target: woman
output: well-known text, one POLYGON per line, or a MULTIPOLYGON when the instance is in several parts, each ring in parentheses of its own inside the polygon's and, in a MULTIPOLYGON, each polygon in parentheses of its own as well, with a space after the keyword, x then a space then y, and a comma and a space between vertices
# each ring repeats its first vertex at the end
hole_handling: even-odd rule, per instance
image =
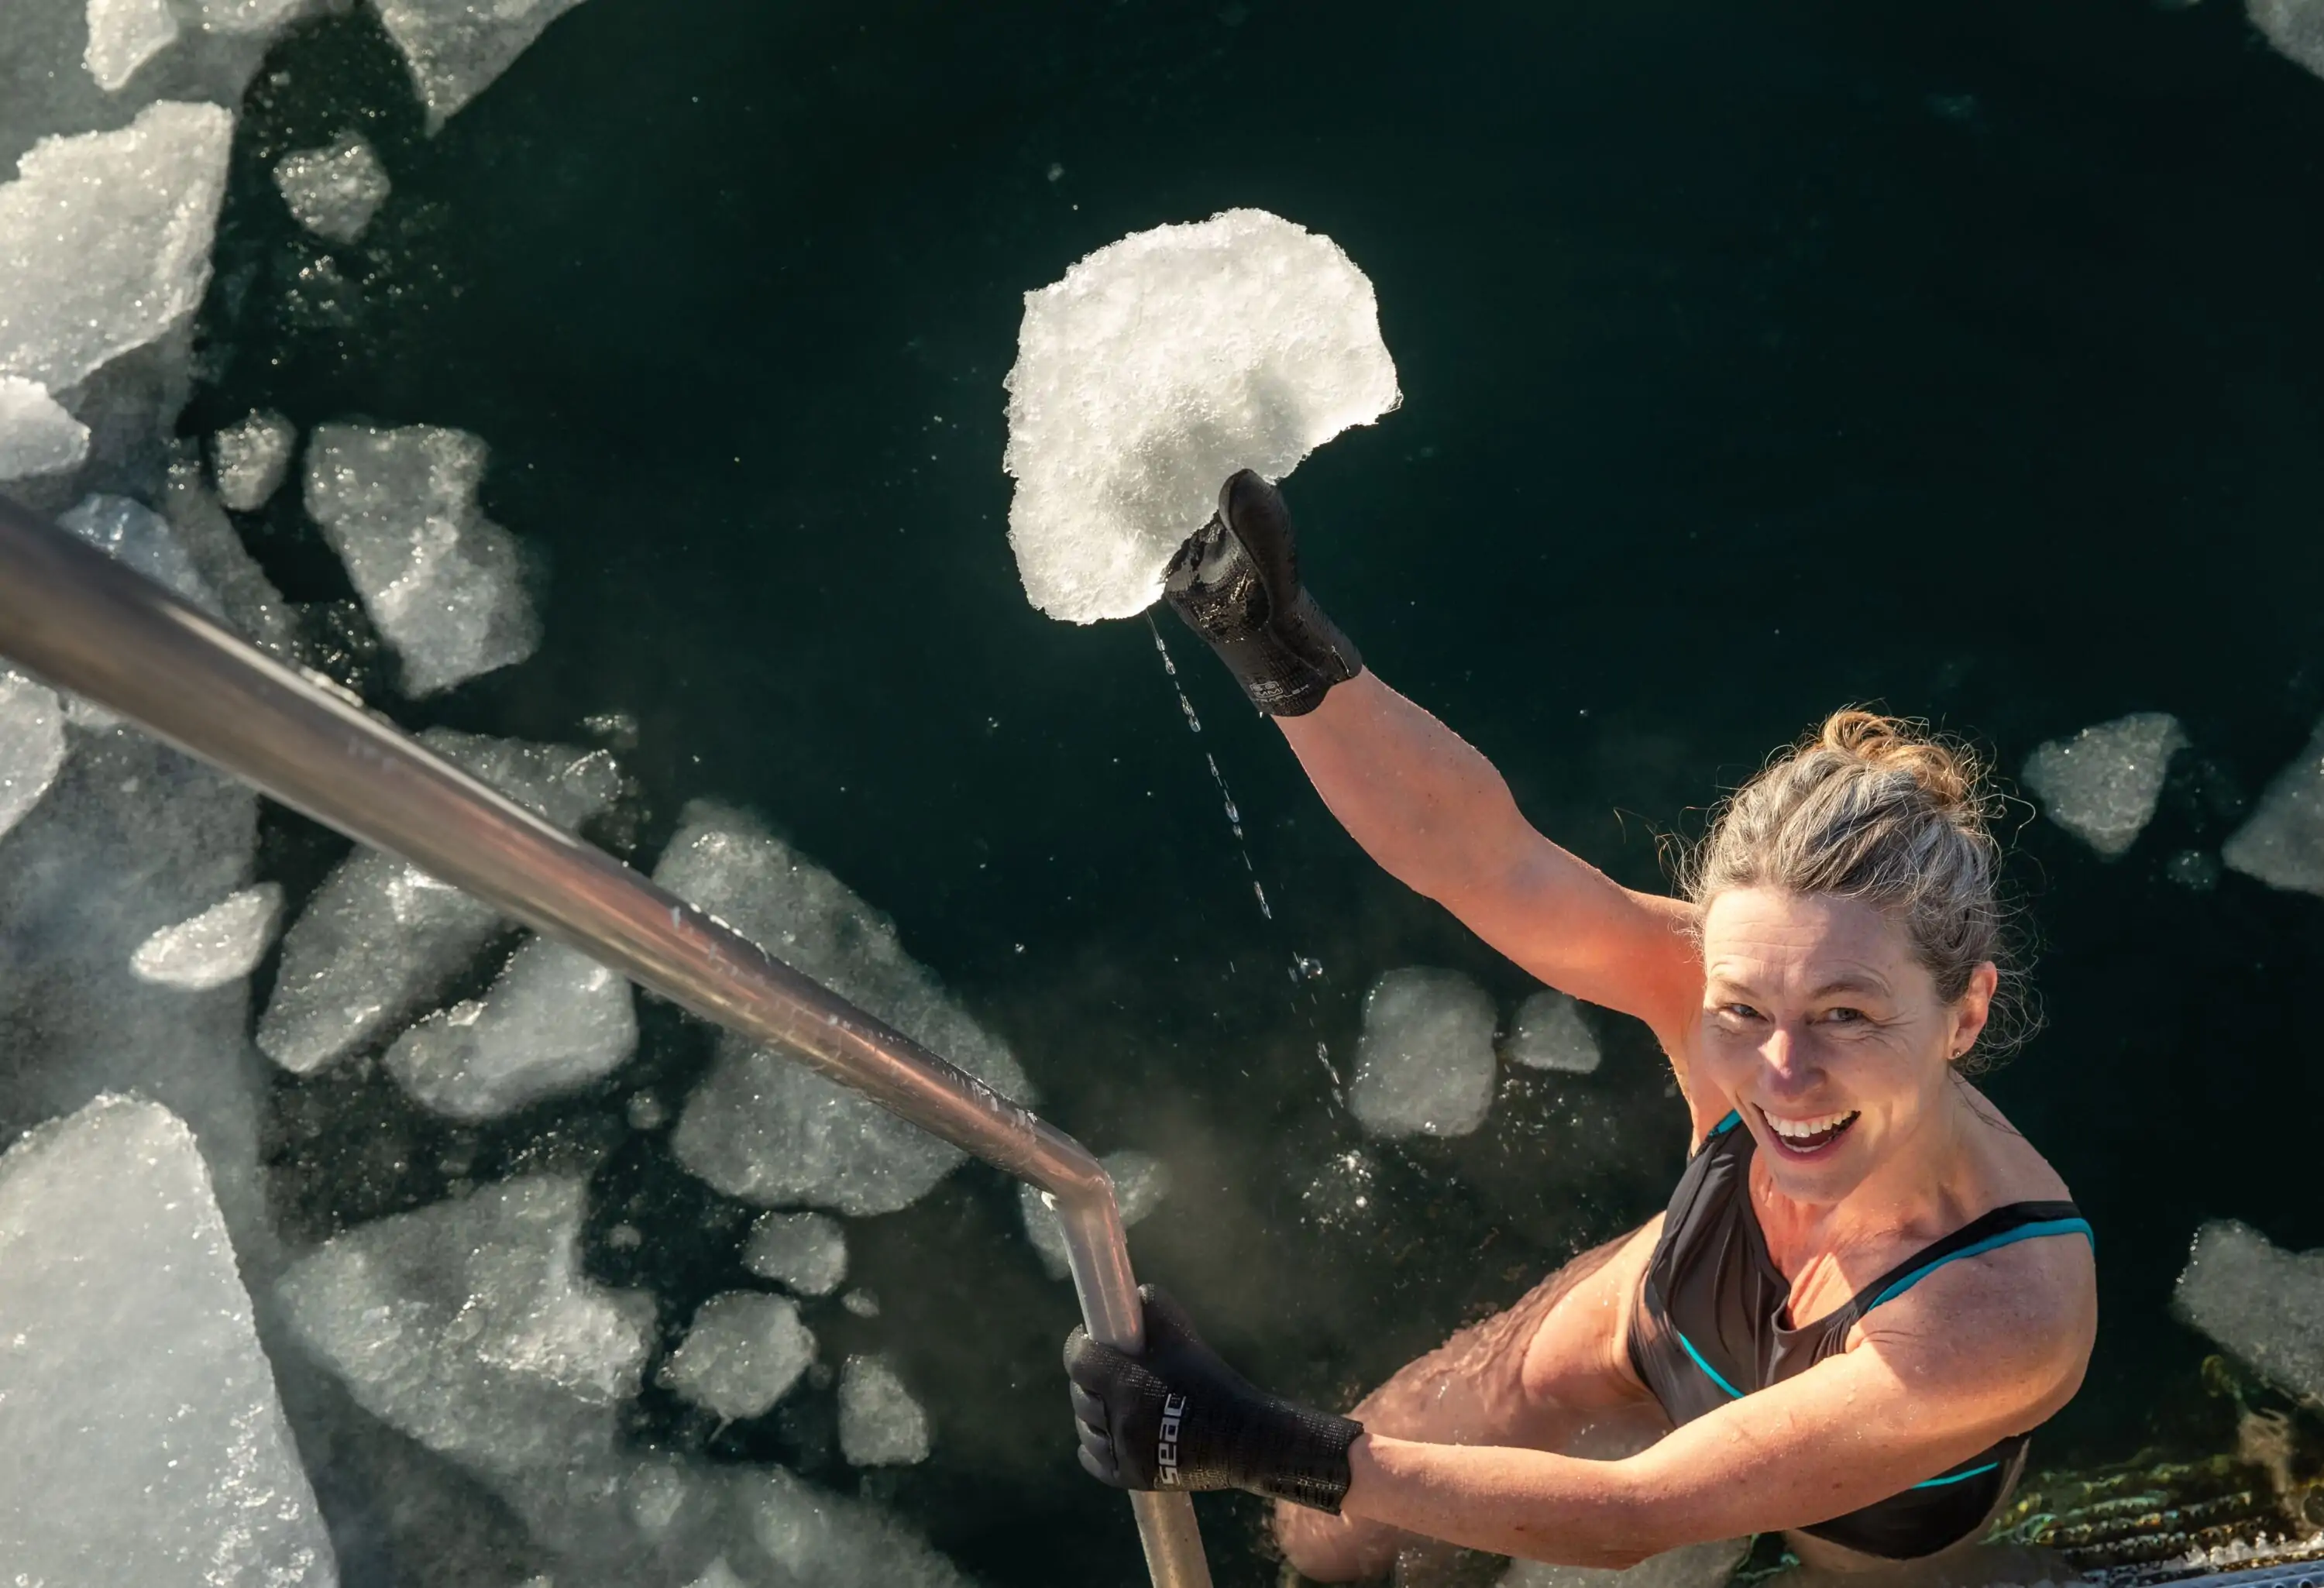
POLYGON ((1290 522, 1275 487, 1247 471, 1226 483, 1218 515, 1173 560, 1167 596, 1280 726, 1331 810, 1377 861, 1553 987, 1645 1020, 1667 1053, 1688 1105, 1692 1151, 1665 1215, 1570 1264, 1515 1306, 1406 1368, 1342 1419, 1260 1395, 1210 1353, 1169 1299, 1149 1293, 1148 1348, 1134 1361, 1075 1334, 1066 1350, 1084 1466, 1121 1487, 1244 1488, 1277 1498, 1277 1537, 1308 1577, 1342 1581, 1379 1574, 1413 1534, 1549 1562, 1619 1566, 1685 1544, 1781 1529, 1810 1563, 1841 1567, 1932 1555, 1978 1537, 2022 1470, 2029 1432, 2067 1403, 2085 1371, 2097 1323, 2090 1234, 2053 1169, 1958 1072, 1991 1020, 1999 981, 1996 862, 1975 762, 1895 722, 1844 711, 1736 793, 1691 864, 1683 900, 1629 892, 1534 832, 1482 756, 1377 679, 1299 585, 1290 522))

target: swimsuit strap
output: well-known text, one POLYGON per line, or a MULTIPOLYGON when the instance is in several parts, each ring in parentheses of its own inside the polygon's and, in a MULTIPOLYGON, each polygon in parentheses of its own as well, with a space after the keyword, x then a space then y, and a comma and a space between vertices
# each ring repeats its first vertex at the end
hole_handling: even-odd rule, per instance
POLYGON ((2025 1201, 1998 1206, 1924 1248, 1860 1290, 1847 1311, 1856 1317, 1901 1295, 1947 1262, 1978 1255, 2026 1239, 2077 1233, 2096 1244, 2092 1228, 2070 1201, 2025 1201))

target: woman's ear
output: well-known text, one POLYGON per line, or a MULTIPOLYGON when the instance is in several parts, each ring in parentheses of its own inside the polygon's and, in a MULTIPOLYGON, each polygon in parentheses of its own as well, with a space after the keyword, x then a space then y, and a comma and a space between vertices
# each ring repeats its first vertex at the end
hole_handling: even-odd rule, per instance
POLYGON ((1949 1057, 1956 1062, 1969 1052, 1988 1021, 1998 983, 1997 966, 1988 960, 1978 965, 1971 973, 1966 989, 1952 1007, 1953 1026, 1949 1057))

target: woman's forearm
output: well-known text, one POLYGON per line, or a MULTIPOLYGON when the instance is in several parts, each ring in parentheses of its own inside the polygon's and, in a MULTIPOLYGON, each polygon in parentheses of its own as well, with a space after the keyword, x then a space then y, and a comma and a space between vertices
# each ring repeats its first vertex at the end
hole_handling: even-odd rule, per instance
POLYGON ((1713 1537, 1685 1527, 1684 1509, 1651 1491, 1644 1463, 1589 1461, 1531 1449, 1426 1444, 1365 1435, 1349 1451, 1352 1480, 1342 1508, 1343 1515, 1498 1554, 1577 1565, 1624 1567, 1655 1554, 1713 1537))

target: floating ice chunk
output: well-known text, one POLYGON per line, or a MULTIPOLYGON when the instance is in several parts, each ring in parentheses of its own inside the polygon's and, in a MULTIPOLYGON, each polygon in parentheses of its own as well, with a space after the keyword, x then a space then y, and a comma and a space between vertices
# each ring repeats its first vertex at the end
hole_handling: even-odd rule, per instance
POLYGON ((2316 75, 2324 76, 2324 4, 2319 0, 2246 0, 2249 19, 2280 53, 2316 75))
POLYGON ((475 500, 488 458, 484 442, 463 431, 428 425, 388 429, 335 422, 316 429, 306 458, 305 505, 343 561, 366 611, 401 661, 403 691, 417 698, 530 657, 540 641, 540 625, 521 576, 517 542, 507 531, 485 518, 475 500))
POLYGON ((428 129, 431 134, 498 78, 557 17, 578 4, 580 0, 498 0, 486 6, 471 0, 376 0, 388 32, 406 58, 416 88, 426 106, 428 129))
POLYGON ((1507 1056, 1512 1062, 1527 1067, 1580 1074, 1594 1073, 1602 1060, 1596 1037, 1583 1020, 1572 998, 1551 989, 1545 989, 1529 995, 1519 1007, 1506 1046, 1507 1056))
POLYGON ((175 41, 180 27, 168 0, 87 0, 88 39, 83 63, 97 84, 110 94, 124 87, 143 64, 175 41))
POLYGON ((89 429, 53 399, 46 387, 35 382, 11 375, 0 375, 0 482, 69 472, 86 460, 89 448, 89 429))
POLYGON ((770 1467, 742 1476, 738 1487, 755 1541, 779 1574, 774 1580, 788 1588, 853 1588, 861 1584, 878 1584, 880 1588, 969 1588, 967 1578, 908 1528, 871 1502, 815 1487, 780 1467, 770 1467))
POLYGON ((285 1421, 205 1164, 187 1125, 157 1104, 108 1095, 23 1138, 0 1164, 0 1552, 14 1582, 197 1588, 227 1583, 324 1588, 337 1582, 334 1556, 285 1421))
POLYGON ((2237 1221, 2207 1222, 2197 1233, 2187 1266, 2178 1280, 2172 1305, 2177 1316, 2288 1392, 2324 1408, 2324 1249, 2297 1253, 2282 1251, 2257 1232, 2237 1221))
POLYGON ((245 34, 266 34, 306 5, 309 0, 198 0, 197 9, 203 30, 214 33, 245 34))
POLYGON ((1393 364, 1381 339, 1372 285, 1333 240, 1261 210, 1232 209, 1199 223, 1168 226, 1133 235, 1086 256, 1055 284, 1027 295, 1017 362, 1008 377, 1010 436, 1003 466, 1016 481, 1009 533, 1028 600, 1050 616, 1079 623, 1133 614, 1157 600, 1170 554, 1210 517, 1223 479, 1245 466, 1278 479, 1341 430, 1373 421, 1401 402, 1393 364))
MULTIPOLYGON (((1167 1166, 1151 1154, 1131 1149, 1107 1155, 1102 1161, 1114 1183, 1120 1215, 1125 1227, 1135 1225, 1154 1210, 1167 1196, 1171 1182, 1167 1166)), ((1066 1243, 1060 1216, 1030 1184, 1019 1185, 1020 1213, 1028 1238, 1052 1279, 1064 1279, 1070 1273, 1066 1243)))
POLYGON ((748 1588, 747 1584, 734 1572, 723 1554, 713 1560, 708 1567, 690 1584, 688 1588, 748 1588))
POLYGON ((855 1466, 908 1465, 926 1461, 931 1449, 927 1415, 883 1357, 856 1353, 844 1361, 838 1388, 838 1439, 844 1460, 855 1466))
POLYGON ((225 614, 217 593, 201 576, 168 521, 139 503, 124 497, 93 494, 58 519, 60 525, 215 617, 225 614))
POLYGON ((1493 1046, 1496 1014, 1491 999, 1473 982, 1457 972, 1407 966, 1384 974, 1367 995, 1355 1070, 1348 1093, 1349 1108, 1368 1131, 1379 1136, 1462 1136, 1477 1130, 1489 1110, 1497 1072, 1493 1046))
POLYGON ((698 1309, 683 1342, 660 1369, 659 1381, 682 1398, 729 1420, 762 1417, 788 1391, 815 1359, 815 1338, 799 1319, 796 1304, 787 1297, 739 1290, 714 1297, 698 1309))
MULTIPOLYGON (((346 1056, 433 1004, 503 925, 489 907, 397 859, 360 848, 328 876, 286 934, 275 991, 258 1026, 258 1046, 273 1061, 294 1073, 308 1073, 346 1056)), ((423 743, 560 827, 572 829, 609 808, 621 791, 621 773, 608 752, 483 737, 438 729, 420 735, 423 743)))
POLYGON ((636 1050, 638 1029, 629 982, 576 949, 537 937, 518 950, 486 996, 431 1015, 400 1037, 386 1055, 385 1065, 410 1094, 438 1113, 466 1122, 497 1117, 546 1097, 581 1088, 621 1066, 636 1050))
POLYGON ((768 1212, 759 1215, 742 1255, 742 1265, 754 1275, 784 1285, 802 1296, 818 1297, 829 1294, 845 1279, 847 1252, 843 1227, 826 1214, 768 1212))
POLYGON ((254 642, 286 660, 297 655, 297 629, 288 605, 242 543, 239 534, 202 481, 199 466, 189 459, 174 463, 170 469, 167 492, 167 522, 201 582, 217 594, 228 623, 254 642))
POLYGON ((2324 723, 2320 723, 2301 755, 2276 774, 2261 795, 2255 812, 2222 845, 2220 858, 2227 866, 2277 888, 2324 894, 2324 723))
POLYGON ((2043 743, 2030 755, 2024 768, 2024 781, 2043 801, 2050 817, 2108 859, 2123 854, 2154 815, 2171 757, 2190 743, 2177 718, 2166 713, 2143 712, 2089 727, 2070 737, 2043 743))
MULTIPOLYGON (((733 925, 765 949, 1009 1096, 1026 1099, 1030 1085, 1008 1048, 947 999, 933 975, 906 955, 891 924, 834 877, 738 814, 698 802, 682 814, 682 826, 654 872, 661 885, 733 925)), ((721 1038, 714 1069, 687 1101, 672 1140, 685 1168, 725 1194, 765 1205, 802 1203, 859 1216, 898 1210, 922 1196, 964 1159, 957 1149, 790 1059, 730 1036, 721 1038)))
POLYGON ((1499 1588, 1722 1588, 1744 1557, 1750 1541, 1740 1538, 1688 1546, 1650 1557, 1628 1569, 1591 1568, 1526 1561, 1513 1561, 1499 1580, 1499 1588))
POLYGON ((72 386, 114 356, 154 339, 197 308, 208 282, 211 239, 226 178, 233 116, 219 106, 164 101, 150 106, 120 131, 43 139, 21 157, 18 180, 0 187, 0 372, 39 382, 54 392, 72 386))
POLYGON ((368 142, 349 131, 324 148, 286 154, 274 167, 274 180, 294 217, 308 230, 332 242, 347 245, 356 242, 391 191, 390 177, 368 142))
POLYGON ((294 424, 276 411, 257 410, 211 437, 211 453, 218 498, 226 507, 240 512, 253 512, 263 506, 279 487, 287 472, 298 435, 294 424))
POLYGON ((238 891, 218 904, 184 921, 158 930, 140 946, 132 957, 132 973, 147 983, 199 992, 220 986, 248 974, 263 956, 273 937, 283 901, 281 885, 270 882, 238 891))
POLYGON ((487 1186, 466 1197, 362 1225, 337 1236, 294 1265, 279 1285, 290 1324, 302 1345, 342 1380, 364 1409, 433 1450, 493 1476, 517 1478, 608 1458, 614 1446, 618 1408, 637 1394, 656 1316, 650 1296, 603 1288, 584 1276, 577 1243, 585 1204, 585 1185, 577 1178, 541 1175, 487 1186))
POLYGON ((67 749, 64 708, 55 692, 11 669, 0 667, 0 837, 4 837, 36 805, 52 784, 63 764, 67 749))

